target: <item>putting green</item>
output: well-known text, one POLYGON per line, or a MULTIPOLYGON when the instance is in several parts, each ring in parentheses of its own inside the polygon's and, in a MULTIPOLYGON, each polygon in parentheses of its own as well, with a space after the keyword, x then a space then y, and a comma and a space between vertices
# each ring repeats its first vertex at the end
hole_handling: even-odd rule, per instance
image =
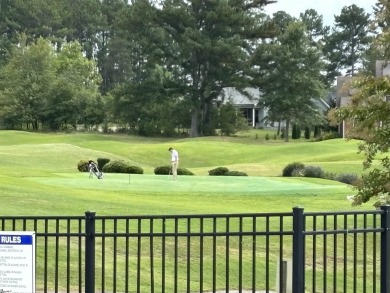
POLYGON ((104 179, 100 180, 95 177, 89 179, 87 173, 61 173, 54 177, 29 177, 29 179, 44 185, 72 188, 93 190, 100 191, 124 191, 163 192, 168 194, 172 192, 209 193, 238 194, 251 194, 290 193, 298 191, 303 192, 308 192, 318 190, 325 191, 327 190, 332 191, 336 189, 346 190, 350 188, 340 182, 309 178, 288 178, 274 177, 218 176, 179 176, 177 181, 172 180, 172 176, 163 175, 109 174, 104 174, 104 179))

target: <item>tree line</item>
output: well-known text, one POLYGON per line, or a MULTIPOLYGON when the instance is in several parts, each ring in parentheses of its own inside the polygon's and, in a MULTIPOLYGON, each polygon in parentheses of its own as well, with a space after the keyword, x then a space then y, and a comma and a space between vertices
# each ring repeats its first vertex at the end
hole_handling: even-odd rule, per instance
MULTIPOLYGON (((298 19, 283 11, 268 15, 265 10, 274 0, 247 1, 243 0, 165 0, 160 2, 148 0, 0 0, 0 127, 8 129, 35 129, 62 130, 83 125, 88 128, 100 125, 105 129, 112 124, 141 135, 174 135, 183 130, 190 129, 189 136, 213 135, 218 128, 228 135, 243 123, 236 109, 223 101, 223 88, 234 87, 244 94, 247 87, 257 87, 262 93, 261 106, 268 108, 268 121, 286 121, 286 132, 290 124, 298 123, 307 126, 323 123, 324 116, 315 107, 313 99, 323 97, 334 84, 335 77, 341 74, 356 75, 375 71, 375 60, 384 56, 373 42, 376 31, 371 26, 371 16, 357 5, 345 6, 335 18, 333 27, 324 25, 322 16, 313 9, 303 11, 298 19)), ((378 12, 384 4, 378 0, 378 12)))

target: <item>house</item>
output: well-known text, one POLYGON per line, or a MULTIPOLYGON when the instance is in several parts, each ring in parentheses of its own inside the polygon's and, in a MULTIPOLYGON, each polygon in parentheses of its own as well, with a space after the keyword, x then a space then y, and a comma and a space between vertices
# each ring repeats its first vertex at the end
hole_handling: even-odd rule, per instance
MULTIPOLYGON (((242 92, 233 87, 225 87, 222 93, 222 98, 224 102, 230 101, 233 105, 240 109, 244 116, 248 121, 248 122, 253 128, 257 128, 278 127, 278 122, 272 121, 267 121, 267 117, 268 111, 266 107, 262 107, 259 103, 261 100, 261 91, 256 88, 245 88, 242 92)), ((314 104, 316 105, 321 112, 325 113, 330 107, 328 103, 323 99, 313 99, 314 104)), ((284 125, 284 121, 281 124, 282 128, 284 125)))
POLYGON ((223 89, 223 90, 221 99, 225 102, 230 102, 236 107, 240 109, 244 116, 248 121, 249 125, 250 125, 254 128, 261 128, 265 126, 264 119, 266 115, 266 109, 258 105, 261 98, 261 93, 259 89, 253 88, 246 88, 241 92, 233 87, 227 87, 223 89))
MULTIPOLYGON (((336 106, 337 108, 345 106, 350 103, 351 97, 354 93, 354 91, 349 84, 353 81, 354 77, 350 76, 337 76, 336 91, 336 106)), ((376 66, 375 75, 377 78, 390 75, 390 62, 385 60, 376 60, 376 66)), ((353 126, 350 122, 342 121, 339 126, 339 133, 341 137, 345 138, 349 128, 353 126)), ((385 96, 385 98, 390 100, 390 96, 385 96)))

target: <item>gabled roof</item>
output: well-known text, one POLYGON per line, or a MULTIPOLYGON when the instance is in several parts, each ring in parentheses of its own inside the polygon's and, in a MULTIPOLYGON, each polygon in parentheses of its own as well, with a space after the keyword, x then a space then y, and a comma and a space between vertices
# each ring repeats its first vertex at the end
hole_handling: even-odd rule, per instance
POLYGON ((222 99, 225 101, 229 101, 234 105, 240 107, 245 107, 249 108, 256 107, 260 99, 261 95, 260 91, 258 89, 254 88, 246 88, 241 92, 236 89, 237 88, 231 87, 227 87, 223 89, 222 95, 222 99))

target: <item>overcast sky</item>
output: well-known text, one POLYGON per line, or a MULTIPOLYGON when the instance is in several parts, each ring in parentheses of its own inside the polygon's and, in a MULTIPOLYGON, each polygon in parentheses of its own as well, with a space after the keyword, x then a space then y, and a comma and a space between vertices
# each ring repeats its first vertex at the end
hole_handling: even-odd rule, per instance
POLYGON ((265 12, 270 15, 278 11, 284 11, 294 17, 299 17, 300 13, 302 13, 308 9, 313 9, 317 11, 319 15, 323 16, 325 26, 326 25, 333 26, 334 20, 334 15, 340 15, 341 9, 345 6, 349 6, 354 4, 363 9, 368 13, 372 13, 372 6, 374 6, 377 1, 373 0, 278 0, 277 3, 267 5, 264 9, 265 12))

